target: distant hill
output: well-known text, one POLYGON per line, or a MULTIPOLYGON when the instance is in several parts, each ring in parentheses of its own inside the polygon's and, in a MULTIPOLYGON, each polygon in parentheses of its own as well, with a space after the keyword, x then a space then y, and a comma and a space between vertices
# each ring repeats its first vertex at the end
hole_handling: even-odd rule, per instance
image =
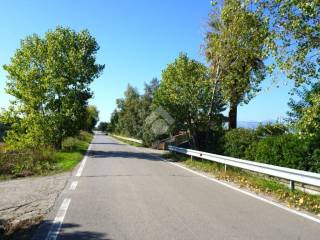
POLYGON ((263 121, 259 122, 255 121, 238 121, 238 127, 242 128, 255 129, 261 124, 264 125, 268 123, 273 123, 277 121, 274 120, 270 120, 266 121, 263 121))

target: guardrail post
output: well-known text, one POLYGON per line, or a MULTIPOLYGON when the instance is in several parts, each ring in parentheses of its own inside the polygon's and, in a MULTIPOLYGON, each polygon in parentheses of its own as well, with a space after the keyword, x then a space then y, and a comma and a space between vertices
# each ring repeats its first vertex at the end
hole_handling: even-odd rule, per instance
POLYGON ((227 164, 224 164, 224 170, 226 173, 227 169, 227 164))
POLYGON ((290 180, 289 185, 291 191, 294 191, 295 189, 295 182, 292 180, 290 180))
POLYGON ((193 161, 193 156, 191 154, 191 161, 193 161))

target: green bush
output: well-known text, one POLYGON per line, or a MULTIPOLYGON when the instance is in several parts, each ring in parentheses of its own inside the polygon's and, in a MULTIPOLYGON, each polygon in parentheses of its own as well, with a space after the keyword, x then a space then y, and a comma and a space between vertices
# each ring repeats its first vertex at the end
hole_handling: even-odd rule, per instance
POLYGON ((69 137, 65 139, 62 143, 62 150, 69 151, 73 150, 77 144, 78 144, 80 140, 76 138, 72 137, 69 137))
POLYGON ((257 135, 257 136, 262 137, 271 136, 275 136, 282 135, 288 132, 288 127, 285 125, 281 123, 269 123, 262 125, 261 123, 255 131, 257 135))
POLYGON ((65 139, 62 144, 62 151, 57 151, 50 148, 31 148, 27 149, 11 150, 4 144, 0 142, 0 176, 19 177, 23 177, 33 175, 45 174, 59 170, 69 171, 75 164, 81 160, 83 153, 87 150, 88 144, 92 139, 92 135, 84 131, 76 138, 70 137, 65 139))
POLYGON ((3 136, 4 138, 6 128, 4 124, 0 122, 0 142, 4 141, 3 140, 3 136))
POLYGON ((316 171, 320 171, 320 164, 314 160, 319 156, 317 151, 314 154, 314 156, 310 156, 309 149, 309 143, 301 139, 297 135, 291 134, 286 134, 278 136, 270 136, 260 140, 261 141, 253 143, 246 151, 246 158, 252 160, 259 162, 280 166, 309 171, 311 170, 316 171))
POLYGON ((254 130, 247 129, 241 128, 237 128, 239 129, 234 129, 226 132, 223 138, 222 137, 222 142, 225 155, 238 158, 244 158, 246 149, 253 143, 259 140, 254 130))
POLYGON ((53 155, 53 151, 49 149, 40 149, 12 151, 7 151, 3 146, 0 150, 0 175, 26 176, 37 174, 41 174, 47 171, 52 169, 53 155))
POLYGON ((80 133, 78 137, 78 139, 83 141, 90 142, 91 142, 92 138, 92 134, 88 132, 84 131, 80 131, 80 133))
POLYGON ((316 172, 320 173, 320 149, 315 149, 312 154, 310 160, 310 171, 316 172))

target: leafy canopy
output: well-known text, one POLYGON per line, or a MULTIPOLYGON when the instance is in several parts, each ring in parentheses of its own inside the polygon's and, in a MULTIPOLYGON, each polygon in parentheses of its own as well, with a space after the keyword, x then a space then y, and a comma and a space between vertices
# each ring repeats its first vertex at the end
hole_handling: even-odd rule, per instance
POLYGON ((154 101, 155 105, 163 107, 172 117, 175 121, 176 129, 181 130, 189 130, 197 145, 197 133, 200 131, 208 131, 212 126, 208 126, 208 122, 211 116, 215 116, 217 121, 213 123, 219 128, 222 124, 222 115, 219 113, 224 109, 224 104, 219 96, 215 95, 214 101, 212 101, 211 82, 207 67, 200 63, 187 57, 185 54, 180 54, 178 58, 172 63, 168 65, 166 69, 162 73, 162 80, 158 89, 155 94, 154 101), (213 111, 210 111, 212 104, 214 105, 213 111))
POLYGON ((225 0, 221 12, 215 3, 209 23, 209 31, 206 38, 206 56, 209 63, 213 81, 212 88, 213 93, 219 90, 224 98, 229 104, 229 129, 237 128, 237 106, 241 103, 248 103, 260 89, 259 85, 264 78, 267 70, 264 60, 267 55, 264 42, 268 34, 268 29, 266 23, 262 21, 256 14, 247 10, 246 5, 239 0, 225 0))
POLYGON ((68 136, 76 135, 81 127, 81 119, 83 119, 86 113, 87 100, 93 96, 88 85, 100 75, 105 65, 96 64, 96 54, 99 48, 96 41, 87 30, 76 32, 68 28, 58 27, 53 31, 48 31, 43 38, 35 34, 21 41, 21 45, 12 58, 10 64, 4 65, 4 69, 8 72, 8 78, 6 92, 14 97, 8 110, 4 113, 3 120, 12 126, 7 134, 6 141, 12 148, 17 148, 47 146, 61 147, 62 140, 68 136))
POLYGON ((265 23, 259 19, 257 15, 251 12, 247 11, 245 6, 238 0, 225 0, 221 13, 215 4, 209 23, 209 31, 206 40, 206 55, 208 60, 211 65, 211 69, 213 73, 213 78, 221 83, 220 87, 226 100, 236 102, 237 104, 243 101, 247 103, 254 95, 254 92, 258 91, 260 82, 264 79, 266 71, 263 61, 267 54, 264 48, 264 41, 268 34, 268 30, 265 23))
POLYGON ((319 52, 320 42, 320 20, 319 16, 320 10, 320 4, 319 0, 298 1, 296 0, 261 0, 256 2, 257 7, 257 11, 268 23, 270 34, 268 47, 273 53, 277 62, 279 67, 287 72, 287 76, 295 81, 296 85, 312 81, 319 78, 319 70, 320 56, 319 52))

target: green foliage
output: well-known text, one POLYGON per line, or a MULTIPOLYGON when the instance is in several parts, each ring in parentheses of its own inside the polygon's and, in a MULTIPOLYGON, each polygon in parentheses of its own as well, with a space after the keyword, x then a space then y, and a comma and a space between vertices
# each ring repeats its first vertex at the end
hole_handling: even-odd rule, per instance
POLYGON ((310 168, 309 171, 311 171, 320 173, 320 148, 315 148, 317 149, 314 149, 310 158, 309 164, 310 168))
POLYGON ((262 17, 267 21, 271 34, 270 34, 268 47, 274 55, 276 62, 281 69, 286 71, 288 77, 294 80, 297 85, 319 79, 319 70, 320 56, 318 53, 320 45, 319 26, 319 22, 320 4, 318 0, 299 1, 293 0, 259 0, 257 4, 256 12, 259 12, 262 17))
POLYGON ((223 154, 234 157, 280 166, 316 172, 320 172, 320 152, 318 148, 314 146, 313 142, 301 138, 296 134, 288 133, 286 126, 279 124, 268 124, 264 126, 259 126, 257 130, 242 129, 240 128, 227 131, 222 139, 223 154))
POLYGON ((14 151, 8 150, 3 146, 0 150, 0 175, 12 175, 18 177, 29 176, 35 174, 40 174, 46 171, 52 170, 53 158, 53 151, 50 149, 40 149, 26 150, 14 151))
POLYGON ((262 137, 271 136, 275 136, 285 134, 289 130, 287 126, 285 124, 277 123, 271 124, 273 123, 269 123, 264 125, 260 124, 256 130, 255 129, 257 136, 262 137))
POLYGON ((41 175, 71 170, 82 158, 88 147, 89 143, 92 139, 92 135, 86 132, 81 131, 80 135, 75 138, 68 138, 63 141, 63 149, 59 151, 55 151, 54 149, 46 148, 14 150, 7 149, 4 145, 0 147, 0 176, 19 177, 23 177, 33 175, 41 175))
POLYGON ((107 131, 109 124, 106 122, 100 122, 97 128, 99 131, 103 132, 107 132, 107 131))
POLYGON ((113 112, 111 116, 110 123, 108 124, 107 131, 111 133, 116 133, 121 135, 128 136, 144 140, 144 144, 149 146, 150 142, 148 137, 152 135, 150 128, 146 122, 147 117, 151 114, 152 110, 153 99, 154 93, 158 87, 159 81, 155 78, 150 81, 151 82, 145 84, 144 94, 140 95, 136 89, 129 85, 122 99, 117 99, 117 109, 113 112))
POLYGON ((99 119, 99 112, 96 107, 97 106, 90 105, 88 107, 87 105, 86 112, 84 121, 83 125, 85 125, 82 127, 85 131, 92 132, 97 123, 98 123, 99 119))
POLYGON ((237 120, 237 107, 240 102, 248 103, 250 99, 254 96, 256 92, 260 90, 259 85, 264 78, 267 70, 263 61, 267 56, 264 50, 264 42, 268 35, 268 31, 267 24, 258 17, 255 13, 251 12, 246 9, 246 3, 239 0, 228 0, 224 2, 222 10, 216 5, 214 5, 213 13, 209 22, 210 31, 208 33, 206 39, 206 56, 211 66, 211 70, 214 83, 213 88, 215 89, 217 84, 219 84, 222 95, 229 104, 230 109, 229 116, 229 128, 236 128, 237 120))
POLYGON ((253 143, 246 151, 246 157, 255 161, 280 166, 298 169, 309 171, 320 171, 320 164, 317 163, 310 158, 308 142, 301 139, 296 135, 292 134, 285 134, 278 136, 270 136, 263 139, 258 142, 253 143))
POLYGON ((146 124, 145 125, 143 129, 143 133, 142 137, 143 143, 145 146, 151 146, 155 143, 160 140, 166 139, 170 136, 169 135, 168 133, 160 134, 155 134, 151 128, 151 126, 146 124))
POLYGON ((119 118, 119 112, 115 109, 111 114, 110 121, 108 125, 107 132, 110 133, 118 133, 117 130, 117 126, 119 118))
POLYGON ((140 101, 141 99, 137 89, 133 88, 132 86, 128 85, 126 92, 124 93, 125 97, 122 99, 117 99, 117 105, 118 109, 119 117, 116 128, 116 132, 118 132, 126 136, 137 137, 141 134, 141 130, 143 123, 144 119, 140 118, 140 114, 141 108, 140 101))
MULTIPOLYGON (((320 56, 319 52, 320 44, 320 37, 319 33, 320 29, 319 19, 320 9, 320 2, 317 0, 299 1, 293 0, 262 0, 257 2, 256 12, 268 22, 269 30, 271 32, 267 46, 271 52, 279 68, 285 72, 288 78, 293 80, 296 86, 309 85, 313 88, 314 84, 318 85, 320 74, 320 56)), ((319 108, 320 100, 319 85, 316 91, 308 91, 303 94, 304 99, 296 104, 291 101, 293 109, 294 118, 299 117, 295 125, 304 138, 317 138, 318 133, 315 132, 320 128, 319 120, 320 112, 319 108)))
POLYGON ((2 142, 5 135, 5 134, 7 127, 5 126, 6 125, 0 122, 0 142, 2 142))
POLYGON ((62 145, 62 150, 66 151, 70 151, 74 149, 72 148, 75 147, 78 143, 80 140, 76 138, 72 137, 67 137, 67 138, 63 140, 62 145))
POLYGON ((54 172, 58 172, 69 171, 73 169, 83 158, 84 154, 85 154, 92 139, 92 135, 86 132, 82 132, 78 137, 79 140, 74 143, 76 144, 70 148, 73 150, 68 150, 64 151, 64 150, 59 151, 54 154, 54 172))
POLYGON ((180 56, 163 71, 161 84, 155 94, 154 101, 154 105, 163 107, 171 116, 175 121, 175 130, 188 130, 190 133, 194 141, 194 147, 199 147, 198 133, 201 132, 209 131, 214 128, 222 128, 223 117, 221 113, 224 109, 224 104, 219 93, 212 96, 211 85, 212 85, 208 70, 203 64, 194 60, 190 59, 184 54, 180 54, 180 56))
POLYGON ((233 129, 226 132, 222 140, 223 144, 224 152, 225 155, 238 158, 245 158, 246 156, 246 149, 252 144, 258 141, 258 138, 254 130, 247 129, 241 128, 237 128, 239 129, 233 129))
POLYGON ((298 96, 300 96, 300 100, 296 101, 292 99, 289 101, 289 106, 292 110, 288 113, 291 123, 293 123, 300 134, 303 138, 307 138, 320 144, 320 110, 319 106, 320 102, 320 83, 316 82, 310 86, 302 88, 302 90, 297 90, 298 96))
POLYGON ((45 148, 49 146, 60 148, 63 139, 69 136, 73 136, 77 135, 81 127, 81 121, 85 118, 87 102, 92 95, 89 85, 93 80, 99 76, 105 66, 96 64, 96 54, 99 48, 95 39, 91 36, 87 30, 78 32, 73 31, 68 28, 58 27, 53 31, 48 31, 43 38, 35 34, 21 41, 21 45, 12 58, 10 64, 3 66, 8 73, 8 78, 6 92, 14 97, 11 106, 4 113, 1 120, 11 125, 5 140, 7 144, 11 149, 38 148, 45 148))
POLYGON ((93 137, 91 133, 84 131, 81 130, 79 135, 76 137, 82 141, 87 142, 89 142, 87 143, 91 142, 91 141, 93 137))

